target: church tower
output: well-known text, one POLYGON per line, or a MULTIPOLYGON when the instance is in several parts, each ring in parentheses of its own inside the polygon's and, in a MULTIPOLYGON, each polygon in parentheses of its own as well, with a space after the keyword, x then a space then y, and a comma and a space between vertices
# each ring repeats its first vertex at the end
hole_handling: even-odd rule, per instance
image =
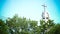
POLYGON ((42 13, 42 21, 43 19, 46 23, 48 21, 49 17, 48 11, 47 13, 45 9, 47 6, 44 5, 46 4, 42 5, 44 7, 44 11, 42 13))

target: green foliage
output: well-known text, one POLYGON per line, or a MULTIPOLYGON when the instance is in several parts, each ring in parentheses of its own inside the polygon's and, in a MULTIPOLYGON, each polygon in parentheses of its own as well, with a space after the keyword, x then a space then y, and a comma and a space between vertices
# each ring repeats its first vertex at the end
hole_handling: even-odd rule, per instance
POLYGON ((0 34, 8 34, 8 27, 2 19, 0 19, 0 34))
POLYGON ((49 32, 46 33, 48 34, 60 34, 60 24, 57 24, 51 28, 49 32))
POLYGON ((10 33, 13 34, 32 34, 33 33, 34 34, 35 32, 38 33, 38 31, 41 31, 37 29, 39 29, 37 25, 37 21, 31 20, 29 18, 29 20, 23 17, 24 18, 19 17, 16 15, 12 18, 8 18, 6 21, 7 24, 9 28, 10 33))
POLYGON ((44 20, 40 20, 41 30, 42 33, 44 34, 49 31, 49 30, 53 25, 54 27, 54 23, 53 20, 48 20, 46 23, 44 20))
POLYGON ((37 25, 38 22, 34 20, 26 19, 24 16, 23 18, 19 17, 17 16, 19 15, 16 15, 11 18, 6 19, 6 21, 4 21, 0 19, 0 33, 3 34, 43 34, 41 33, 46 34, 60 34, 60 24, 55 25, 53 21, 54 20, 49 20, 46 22, 42 20, 40 20, 40 26, 37 25), (46 30, 46 31, 45 32, 45 30, 46 30))

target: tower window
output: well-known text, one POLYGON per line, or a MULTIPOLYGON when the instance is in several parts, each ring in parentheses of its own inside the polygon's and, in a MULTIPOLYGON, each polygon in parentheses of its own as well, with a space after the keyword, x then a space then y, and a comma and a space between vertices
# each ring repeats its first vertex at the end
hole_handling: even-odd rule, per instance
POLYGON ((45 18, 48 19, 48 17, 45 18))
POLYGON ((43 19, 45 19, 44 17, 43 19))

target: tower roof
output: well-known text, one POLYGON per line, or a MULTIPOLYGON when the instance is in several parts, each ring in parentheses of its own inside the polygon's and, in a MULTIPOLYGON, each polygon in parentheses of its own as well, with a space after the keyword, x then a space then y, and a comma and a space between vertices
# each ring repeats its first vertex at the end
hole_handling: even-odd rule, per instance
POLYGON ((47 11, 43 11, 45 12, 42 12, 42 17, 49 17, 49 15, 47 11))

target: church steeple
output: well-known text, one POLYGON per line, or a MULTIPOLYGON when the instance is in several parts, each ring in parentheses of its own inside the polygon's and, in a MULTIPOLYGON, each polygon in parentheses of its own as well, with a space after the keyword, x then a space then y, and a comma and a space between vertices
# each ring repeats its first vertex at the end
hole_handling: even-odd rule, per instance
POLYGON ((45 12, 45 8, 48 7, 44 4, 45 5, 42 5, 44 9, 44 13, 45 12))
POLYGON ((44 11, 42 13, 42 18, 46 23, 48 21, 49 17, 48 11, 47 13, 46 11, 46 7, 48 7, 44 4, 45 5, 41 5, 44 7, 44 11))

